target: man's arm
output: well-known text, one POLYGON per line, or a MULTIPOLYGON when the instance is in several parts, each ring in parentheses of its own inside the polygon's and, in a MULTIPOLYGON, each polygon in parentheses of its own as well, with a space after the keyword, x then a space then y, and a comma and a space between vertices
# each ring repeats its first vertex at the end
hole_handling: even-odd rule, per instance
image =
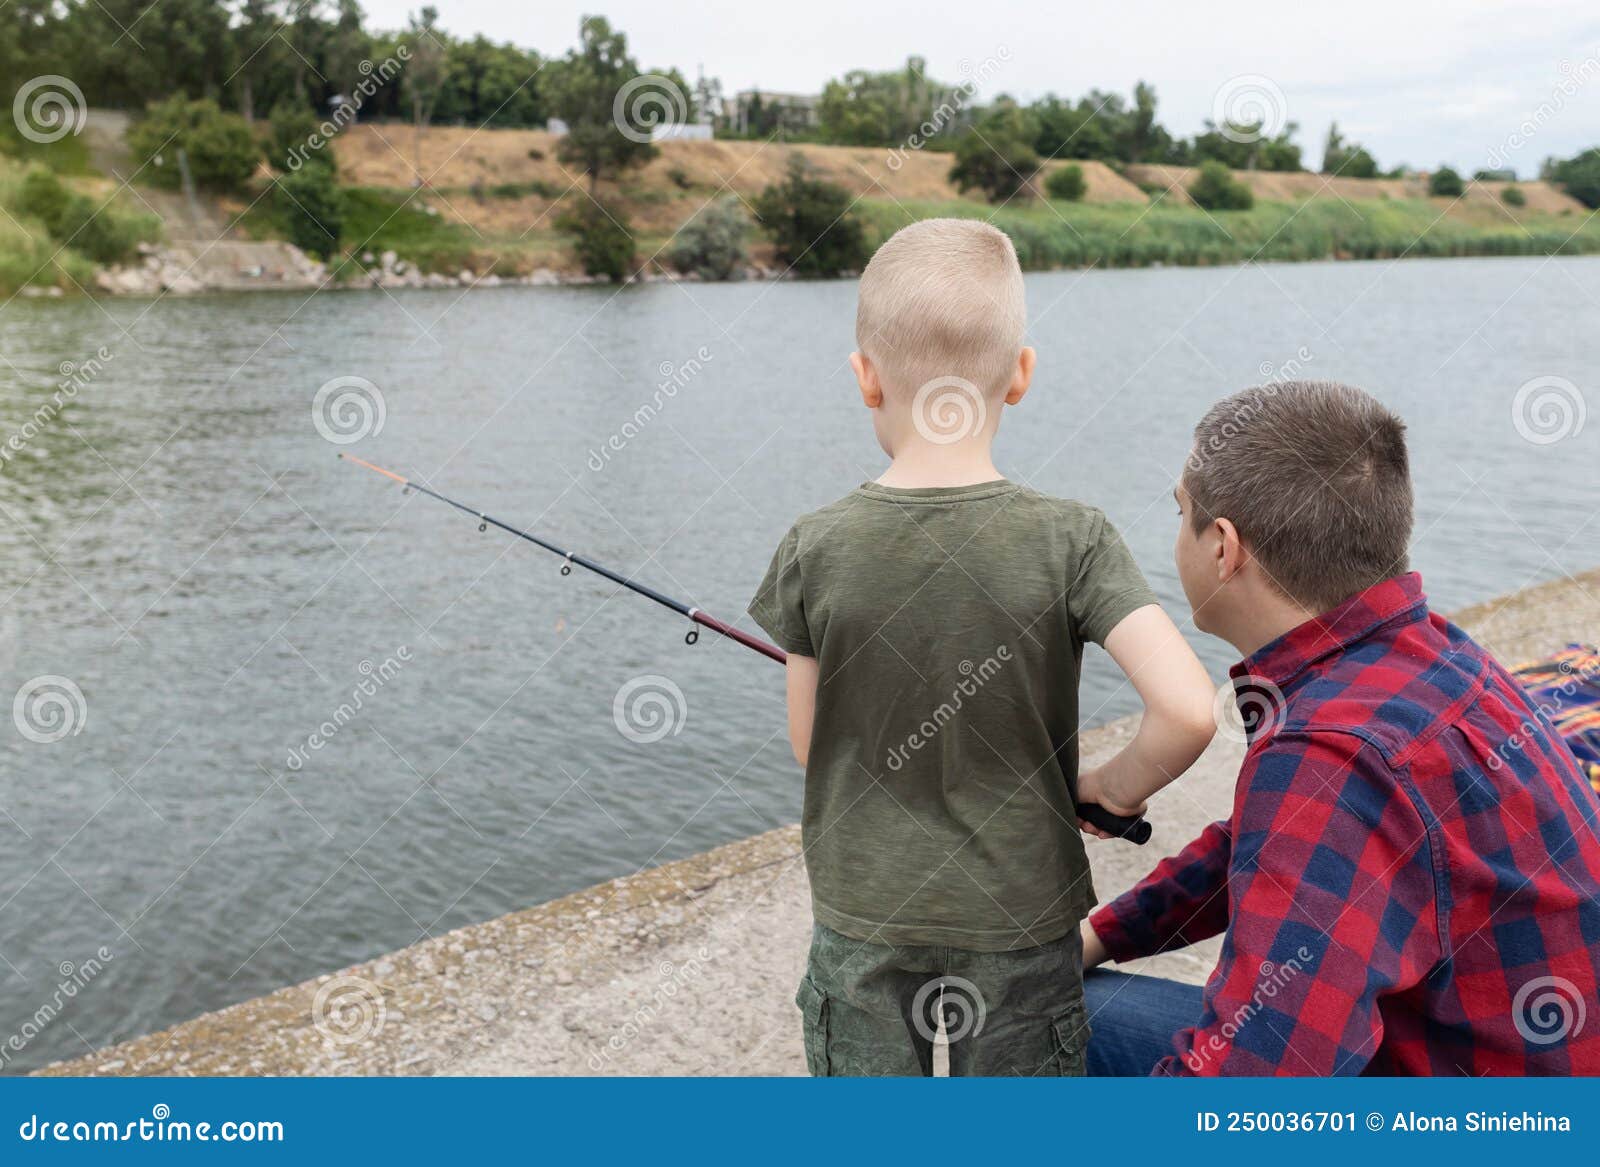
POLYGON ((1117 814, 1138 814, 1145 801, 1189 768, 1204 751, 1215 733, 1214 699, 1216 691, 1205 670, 1177 627, 1158 605, 1150 604, 1130 612, 1104 637, 1104 648, 1130 681, 1144 705, 1144 714, 1134 739, 1104 765, 1079 773, 1077 795, 1081 802, 1096 802, 1117 814))
POLYGON ((816 658, 788 653, 786 669, 786 696, 789 739, 794 756, 803 769, 807 764, 815 712, 815 701, 819 672, 816 658))
POLYGON ((1084 924, 1085 964, 1089 968, 1107 959, 1124 961, 1184 947, 1224 932, 1228 918, 1228 873, 1232 851, 1231 826, 1226 822, 1215 822, 1177 855, 1163 860, 1148 876, 1128 891, 1100 909, 1084 924))
POLYGON ((1425 825, 1386 762, 1361 739, 1342 733, 1280 734, 1249 757, 1236 800, 1232 862, 1228 879, 1229 921, 1218 966, 1207 983, 1200 1023, 1176 1037, 1177 1055, 1164 1059, 1155 1072, 1170 1075, 1330 1075, 1359 1073, 1375 1055, 1384 1034, 1380 1003, 1385 995, 1420 983, 1441 957, 1432 863, 1425 825))

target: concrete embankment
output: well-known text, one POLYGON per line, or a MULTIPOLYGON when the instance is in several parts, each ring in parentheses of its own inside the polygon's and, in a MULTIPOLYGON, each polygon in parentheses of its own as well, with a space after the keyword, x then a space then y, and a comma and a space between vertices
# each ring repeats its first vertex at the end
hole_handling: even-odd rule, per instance
MULTIPOLYGON (((42 1071, 47 1074, 187 1075, 310 1074, 788 1074, 804 1072, 792 995, 803 966, 811 920, 797 827, 786 827, 445 935, 42 1071)), ((1600 641, 1600 568, 1469 608, 1455 618, 1505 662, 1544 654, 1573 640, 1600 641)), ((1229 808, 1241 746, 1219 739, 1195 768, 1151 807, 1156 837, 1145 849, 1110 842, 1091 845, 1097 890, 1104 899, 1116 894, 1229 808)), ((1211 970, 1215 943, 1141 963, 1147 970, 1198 982, 1211 970)), ((1130 718, 1085 733, 1082 746, 1091 765, 1115 751, 1133 731, 1130 718)))

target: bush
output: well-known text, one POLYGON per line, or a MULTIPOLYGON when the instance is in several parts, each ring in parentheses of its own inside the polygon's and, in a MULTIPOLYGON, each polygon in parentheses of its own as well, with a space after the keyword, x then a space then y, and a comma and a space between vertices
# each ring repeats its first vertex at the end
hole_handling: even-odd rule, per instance
POLYGON ((1006 202, 1024 190, 1040 166, 1040 158, 1031 145, 1019 137, 1009 135, 991 127, 990 132, 969 131, 957 141, 954 151, 955 161, 948 178, 964 193, 970 189, 980 189, 991 202, 1006 202))
POLYGON ((1429 177, 1429 193, 1434 196, 1441 197, 1457 198, 1465 194, 1465 182, 1459 173, 1447 166, 1442 166, 1429 177))
POLYGON ((755 201, 754 208, 763 228, 773 239, 779 259, 791 270, 801 275, 827 277, 860 270, 866 263, 868 252, 860 222, 851 212, 852 199, 842 186, 813 176, 804 158, 797 154, 790 157, 786 179, 768 186, 755 201))
POLYGON ((680 166, 674 165, 667 170, 667 177, 672 183, 681 189, 686 190, 690 189, 693 183, 687 171, 680 166))
POLYGON ((729 278, 747 259, 745 240, 751 223, 737 197, 728 196, 706 207, 678 231, 670 256, 672 264, 681 271, 696 273, 707 279, 722 280, 729 278))
POLYGON ((1189 195, 1198 206, 1207 210, 1250 210, 1254 205, 1254 196, 1249 188, 1234 178, 1231 171, 1219 161, 1208 161, 1201 166, 1199 175, 1188 189, 1189 195))
POLYGON ((129 257, 141 241, 153 239, 159 234, 159 223, 153 216, 128 212, 111 203, 102 205, 94 199, 72 192, 48 169, 36 165, 25 172, 12 205, 20 214, 39 220, 53 240, 100 264, 117 263, 129 257))
POLYGON ((587 274, 622 281, 632 274, 635 262, 635 241, 623 212, 617 207, 604 207, 589 198, 578 210, 565 212, 557 221, 557 227, 573 237, 574 251, 587 274))
POLYGON ((1525 206, 1527 201, 1525 193, 1518 187, 1510 184, 1501 191, 1501 199, 1506 205, 1519 208, 1525 206))
POLYGON ((1051 171, 1046 179, 1046 190, 1051 198, 1071 202, 1081 201, 1086 191, 1086 183, 1081 166, 1070 164, 1051 171))
POLYGON ((213 99, 190 101, 176 97, 148 106, 143 118, 128 131, 127 139, 135 157, 140 179, 171 188, 181 184, 178 150, 185 152, 193 179, 197 185, 224 191, 241 191, 254 174, 261 155, 249 126, 240 116, 223 112, 213 99))
POLYGON ((336 253, 344 230, 345 203, 331 168, 314 164, 275 178, 274 201, 289 241, 303 250, 327 258, 336 253))
POLYGON ((51 170, 35 164, 26 171, 20 184, 15 204, 20 213, 38 219, 52 236, 59 236, 63 217, 73 196, 51 170))
POLYGON ((336 169, 336 163, 331 144, 321 139, 321 124, 309 109, 288 105, 279 105, 270 114, 267 144, 268 163, 280 171, 296 171, 307 165, 318 165, 336 169), (319 146, 313 146, 313 140, 321 142, 319 146))
POLYGON ((1569 160, 1558 163, 1552 168, 1551 177, 1570 195, 1590 208, 1600 208, 1600 147, 1593 147, 1569 160))

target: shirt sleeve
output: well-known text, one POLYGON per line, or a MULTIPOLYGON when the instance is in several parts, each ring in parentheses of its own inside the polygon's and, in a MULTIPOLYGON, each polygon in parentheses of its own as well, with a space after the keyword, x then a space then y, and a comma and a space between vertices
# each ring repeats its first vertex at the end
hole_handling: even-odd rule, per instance
POLYGON ((1105 637, 1129 614, 1139 608, 1158 602, 1119 533, 1102 514, 1099 523, 1069 588, 1067 601, 1071 616, 1084 641, 1103 645, 1105 637))
POLYGON ((1361 739, 1345 733, 1281 733, 1248 758, 1236 798, 1233 851, 1228 882, 1230 918, 1217 967, 1206 984, 1200 1023, 1175 1037, 1175 1052, 1156 1067, 1156 1075, 1256 1075, 1330 1076, 1359 1074, 1373 1058, 1384 1036, 1381 1000, 1421 983, 1441 957, 1432 864, 1426 828, 1390 766, 1361 739))
POLYGON ((747 612, 775 641, 785 652, 808 657, 816 656, 806 620, 804 591, 799 553, 799 527, 793 527, 786 535, 775 552, 765 577, 748 607, 747 612))
POLYGON ((1177 855, 1163 860, 1145 879, 1092 915, 1091 924, 1112 959, 1121 962, 1181 948, 1220 934, 1226 929, 1228 918, 1228 873, 1232 850, 1231 825, 1225 821, 1214 823, 1177 855))

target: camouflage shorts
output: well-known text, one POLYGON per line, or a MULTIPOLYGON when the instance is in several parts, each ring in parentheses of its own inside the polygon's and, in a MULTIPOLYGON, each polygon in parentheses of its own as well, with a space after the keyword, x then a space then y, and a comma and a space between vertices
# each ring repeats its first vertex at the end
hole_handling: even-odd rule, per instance
POLYGON ((1083 1001, 1081 938, 1076 928, 1062 938, 1034 948, 1002 952, 977 952, 942 946, 884 945, 854 940, 817 923, 814 930, 807 971, 798 991, 808 1072, 816 1076, 931 1076, 934 1042, 942 1019, 951 1076, 1083 1076, 1089 1032, 1083 1001))

